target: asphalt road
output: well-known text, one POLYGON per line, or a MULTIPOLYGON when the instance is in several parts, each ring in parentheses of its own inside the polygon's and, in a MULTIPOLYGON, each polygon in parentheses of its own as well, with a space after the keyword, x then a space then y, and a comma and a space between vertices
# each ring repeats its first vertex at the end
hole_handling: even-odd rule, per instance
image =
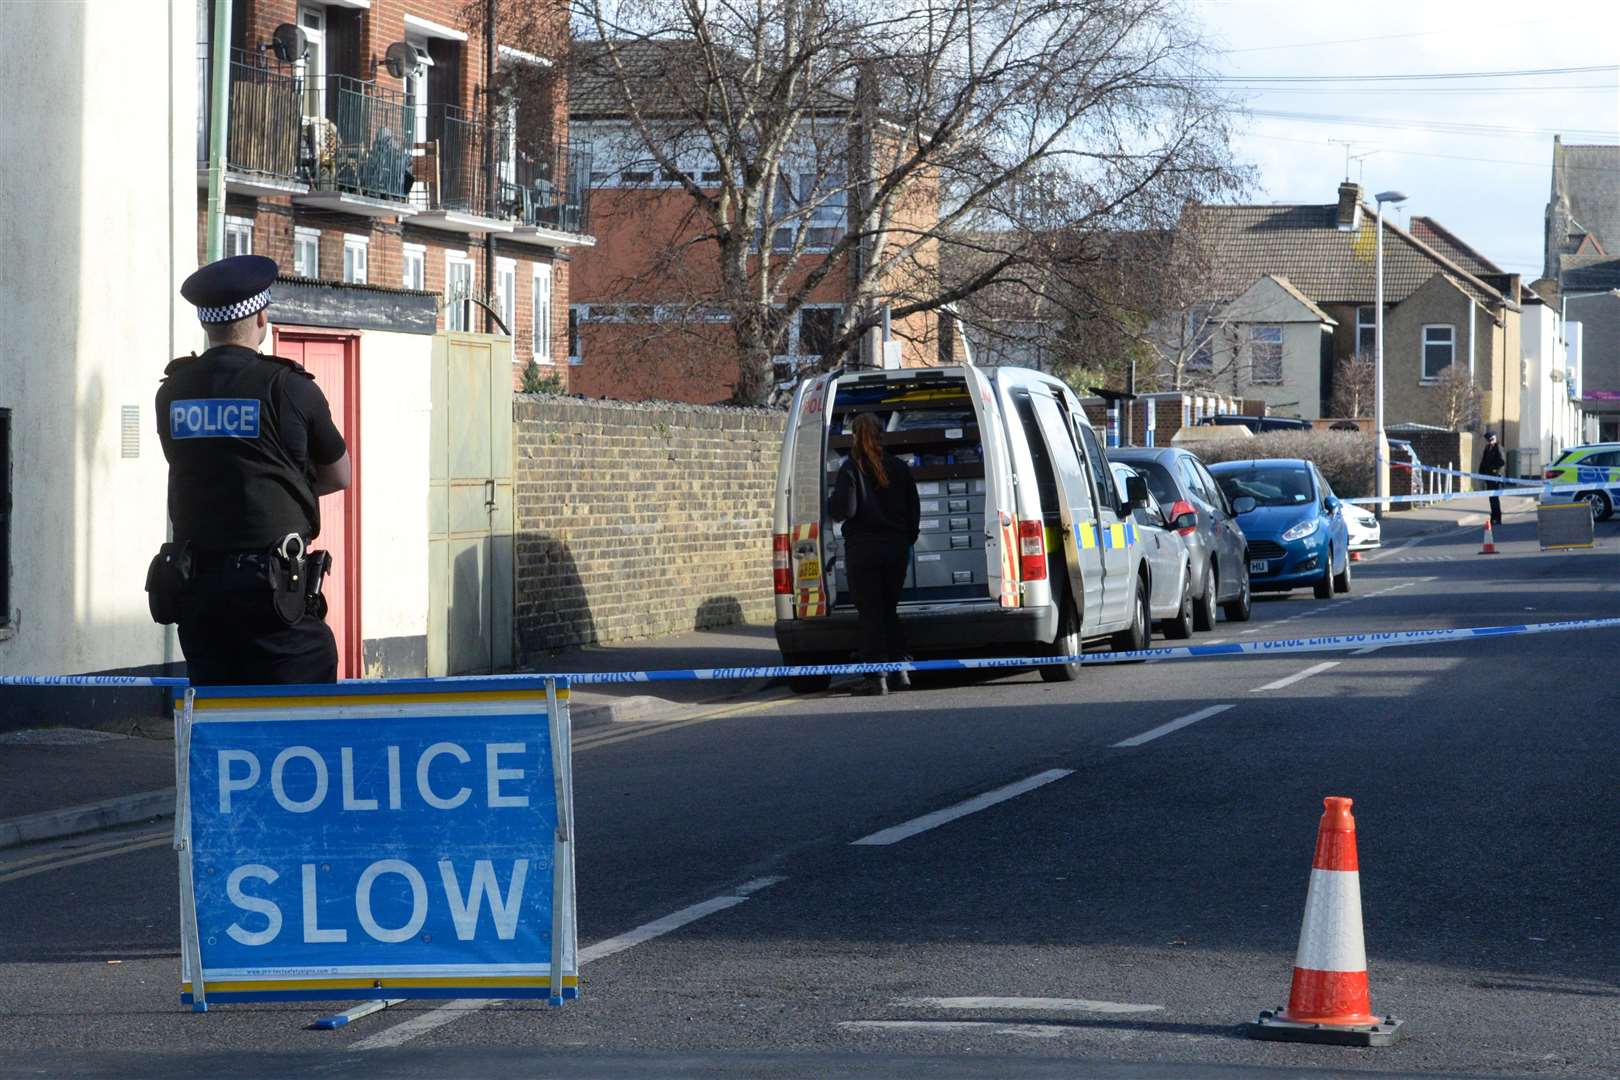
MULTIPOLYGON (((827 695, 769 701, 700 723, 581 733, 575 763, 584 995, 570 1006, 408 1003, 330 1033, 306 1030, 319 1004, 221 1007, 199 1016, 177 1005, 176 874, 165 831, 146 826, 7 854, 0 864, 0 1048, 0 1076, 346 1075, 795 1076, 1287 1076, 1327 1072, 1620 1077, 1620 843, 1613 809, 1620 766, 1620 631, 1481 639, 1462 644, 1088 668, 1076 684, 1043 684, 1032 674, 957 681, 879 700, 827 695), (1364 1050, 1248 1041, 1241 1025, 1286 998, 1321 798, 1354 797, 1374 1008, 1408 1021, 1414 1034, 1395 1048, 1364 1050), (1002 800, 890 843, 853 843, 991 792, 1002 800), (660 919, 679 927, 627 946, 621 935, 660 919)), ((1524 518, 1497 532, 1504 555, 1479 557, 1477 530, 1455 530, 1359 564, 1349 598, 1259 598, 1251 624, 1221 624, 1197 643, 1620 615, 1620 528, 1603 525, 1595 553, 1538 553, 1524 518)))

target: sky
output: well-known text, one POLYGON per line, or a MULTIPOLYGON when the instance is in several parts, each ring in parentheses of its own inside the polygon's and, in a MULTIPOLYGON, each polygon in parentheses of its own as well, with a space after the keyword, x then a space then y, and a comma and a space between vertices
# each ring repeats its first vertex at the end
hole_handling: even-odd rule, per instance
MULTIPOLYGON (((1399 4, 1343 6, 1319 0, 1184 0, 1215 51, 1210 64, 1245 111, 1234 124, 1236 156, 1256 169, 1248 202, 1331 203, 1346 172, 1346 147, 1331 140, 1352 142, 1349 175, 1371 193, 1397 189, 1410 197, 1394 218, 1402 226, 1414 215, 1433 217, 1505 270, 1523 274, 1526 284, 1542 275, 1544 214, 1549 195, 1553 132, 1569 143, 1620 143, 1620 0, 1568 0, 1540 5, 1506 0, 1401 0, 1399 4), (1288 76, 1327 77, 1539 70, 1599 65, 1612 70, 1515 77, 1502 76, 1418 81, 1284 83, 1243 81, 1288 76), (1327 120, 1276 117, 1266 113, 1314 114, 1327 120)), ((1613 180, 1620 199, 1620 173, 1613 180)))

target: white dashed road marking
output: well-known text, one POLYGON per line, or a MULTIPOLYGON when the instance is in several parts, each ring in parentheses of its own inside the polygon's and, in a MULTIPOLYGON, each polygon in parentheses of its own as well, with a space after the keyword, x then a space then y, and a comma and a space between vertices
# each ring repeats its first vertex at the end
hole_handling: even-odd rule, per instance
POLYGON ((1072 774, 1073 770, 1054 769, 980 795, 953 806, 920 817, 851 842, 852 845, 881 846, 893 844, 928 830, 1008 800, 1072 774))
POLYGON ((1030 1012, 1133 1014, 1162 1011, 1164 1005, 1123 1003, 1081 999, 1007 996, 1003 997, 911 997, 898 999, 893 1003, 898 1006, 947 1010, 952 1009, 984 1011, 997 1010, 1012 1010, 1030 1012))
POLYGON ((1295 674, 1252 689, 1251 692, 1261 692, 1282 689, 1295 684, 1305 679, 1321 673, 1339 665, 1341 661, 1327 661, 1312 666, 1295 674))
POLYGON ((1232 703, 1211 706, 1167 723, 1143 733, 1113 744, 1114 748, 1125 748, 1136 747, 1205 719, 1212 717, 1235 707, 1232 703))
MULTIPOLYGON (((687 907, 614 937, 580 949, 579 966, 602 959, 673 931, 707 916, 743 903, 754 893, 786 880, 780 876, 755 879, 734 888, 731 892, 687 907)), ((466 1015, 499 1002, 492 1000, 464 1000, 442 1006, 360 1040, 351 1046, 350 1050, 363 1051, 396 1047, 466 1015)))

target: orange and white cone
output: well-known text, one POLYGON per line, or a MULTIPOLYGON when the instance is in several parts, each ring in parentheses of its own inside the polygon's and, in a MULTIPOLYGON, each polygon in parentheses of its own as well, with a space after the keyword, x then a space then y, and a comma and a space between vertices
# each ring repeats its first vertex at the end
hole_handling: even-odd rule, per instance
POLYGON ((1314 1042, 1361 1046, 1390 1045, 1405 1036, 1404 1022, 1372 1014, 1362 925, 1358 857, 1350 797, 1326 797, 1320 825, 1287 1008, 1276 1012, 1264 1011, 1247 1027, 1251 1037, 1270 1040, 1314 1042))
POLYGON ((1498 554, 1494 544, 1493 531, 1491 519, 1487 518, 1484 525, 1484 530, 1483 545, 1479 554, 1484 555, 1491 555, 1498 554))

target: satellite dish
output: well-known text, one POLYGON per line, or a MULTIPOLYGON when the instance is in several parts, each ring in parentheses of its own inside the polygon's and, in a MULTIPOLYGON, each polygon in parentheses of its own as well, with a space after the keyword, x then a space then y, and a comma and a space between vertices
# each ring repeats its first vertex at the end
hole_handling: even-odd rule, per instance
POLYGON ((307 50, 307 36, 302 29, 292 23, 283 23, 273 31, 271 47, 277 59, 284 63, 290 63, 303 58, 307 50))
POLYGON ((403 78, 409 73, 414 73, 418 66, 418 60, 415 49, 406 42, 400 41, 389 46, 385 54, 385 65, 390 75, 396 78, 403 78))

